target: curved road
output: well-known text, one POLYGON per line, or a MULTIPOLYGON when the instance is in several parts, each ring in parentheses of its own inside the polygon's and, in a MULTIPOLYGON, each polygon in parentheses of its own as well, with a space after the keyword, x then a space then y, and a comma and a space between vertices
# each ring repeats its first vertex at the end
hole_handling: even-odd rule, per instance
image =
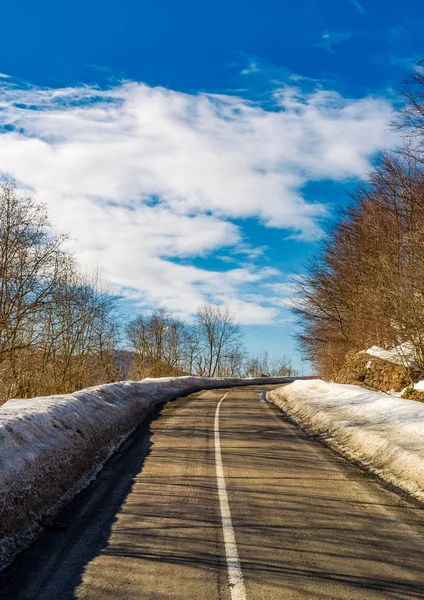
POLYGON ((424 599, 424 509, 382 487, 377 481, 308 437, 287 420, 277 408, 261 399, 266 386, 230 389, 216 410, 226 390, 206 391, 169 403, 153 421, 137 430, 103 470, 97 479, 64 510, 56 523, 0 577, 1 600, 175 600, 323 600, 424 599))

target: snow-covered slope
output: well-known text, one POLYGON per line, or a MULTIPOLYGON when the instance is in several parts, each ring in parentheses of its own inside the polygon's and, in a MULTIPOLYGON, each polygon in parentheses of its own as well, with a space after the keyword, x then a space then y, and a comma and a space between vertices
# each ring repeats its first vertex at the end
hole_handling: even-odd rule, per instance
POLYGON ((0 568, 9 562, 19 549, 27 545, 41 529, 46 515, 52 515, 93 478, 110 455, 158 404, 198 390, 249 384, 278 382, 286 379, 211 379, 192 377, 146 379, 140 382, 129 381, 90 388, 72 394, 23 400, 10 400, 0 407, 0 568))
POLYGON ((287 386, 268 392, 267 397, 286 412, 309 432, 318 435, 327 443, 348 458, 356 461, 388 482, 406 491, 420 500, 424 502, 424 403, 417 402, 368 391, 358 386, 329 383, 319 380, 296 381, 287 386))

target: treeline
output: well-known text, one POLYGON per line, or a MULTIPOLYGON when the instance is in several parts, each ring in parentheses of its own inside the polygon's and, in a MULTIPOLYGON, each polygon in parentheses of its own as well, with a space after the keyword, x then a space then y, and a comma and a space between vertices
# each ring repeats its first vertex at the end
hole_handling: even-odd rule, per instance
POLYGON ((202 306, 191 325, 184 323, 163 309, 129 320, 120 311, 119 298, 102 287, 98 276, 90 277, 82 273, 75 256, 66 247, 68 238, 55 234, 44 206, 20 194, 13 183, 2 183, 0 187, 0 404, 12 397, 30 397, 70 392, 92 385, 124 379, 192 374, 207 376, 284 375, 294 372, 288 359, 272 360, 266 353, 256 357, 248 355, 242 343, 243 330, 227 309, 214 306, 202 306))
POLYGON ((203 305, 197 312, 192 324, 184 323, 162 308, 149 315, 140 315, 128 323, 126 327, 127 338, 135 354, 131 370, 132 377, 136 379, 172 375, 194 374, 206 377, 231 377, 292 375, 295 371, 290 360, 285 357, 272 359, 267 352, 257 355, 248 354, 242 342, 243 330, 227 308, 208 305, 203 305))
POLYGON ((398 113, 394 125, 403 135, 403 145, 395 151, 382 153, 371 173, 368 183, 355 193, 349 206, 343 211, 323 242, 320 254, 309 261, 305 274, 295 279, 297 297, 295 311, 300 323, 299 341, 304 352, 324 377, 335 377, 349 355, 376 345, 389 349, 408 342, 413 349, 415 361, 424 370, 424 93, 424 76, 422 67, 418 66, 402 90, 406 103, 398 113))

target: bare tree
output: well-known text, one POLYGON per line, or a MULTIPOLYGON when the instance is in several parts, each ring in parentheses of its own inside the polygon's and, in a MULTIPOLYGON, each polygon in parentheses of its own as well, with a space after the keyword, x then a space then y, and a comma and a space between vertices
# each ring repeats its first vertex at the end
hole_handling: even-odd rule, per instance
POLYGON ((201 348, 201 341, 198 328, 194 325, 185 325, 182 346, 183 365, 183 370, 189 374, 203 374, 204 368, 204 360, 202 359, 201 348))
POLYGON ((80 274, 76 259, 62 247, 66 237, 56 235, 51 228, 44 206, 19 194, 13 183, 2 183, 0 187, 0 402, 12 396, 28 396, 66 392, 89 385, 115 379, 119 376, 113 357, 120 335, 120 318, 117 308, 117 298, 104 291, 96 278, 90 280, 80 274))
POLYGON ((43 320, 38 320, 44 310, 48 310, 67 261, 65 253, 61 249, 65 237, 52 235, 44 206, 37 204, 31 199, 19 195, 14 184, 4 183, 0 185, 0 362, 13 352, 34 345, 42 334, 43 320))
POLYGON ((329 232, 327 239, 323 243, 320 255, 311 260, 304 275, 296 280, 298 300, 295 310, 301 325, 299 340, 308 358, 314 362, 322 374, 329 377, 335 377, 349 355, 374 345, 392 349, 408 341, 413 347, 417 364, 424 366, 424 248, 422 242, 424 234, 424 175, 422 167, 411 155, 385 153, 380 159, 370 176, 369 183, 352 197, 352 203, 341 215, 339 221, 329 232))
POLYGON ((238 342, 233 348, 229 348, 225 353, 224 358, 220 367, 220 375, 224 377, 245 377, 245 362, 247 355, 246 349, 241 345, 238 342))
POLYGON ((164 309, 159 309, 149 316, 139 315, 127 325, 127 334, 131 344, 137 355, 137 359, 134 367, 137 375, 156 377, 167 375, 176 375, 181 373, 184 355, 184 326, 182 322, 174 317, 164 309))
POLYGON ((246 361, 245 371, 247 376, 252 377, 265 377, 292 376, 298 374, 294 368, 290 359, 284 356, 276 358, 275 357, 271 357, 267 351, 265 351, 258 355, 250 355, 246 361))
POLYGON ((117 307, 118 297, 112 295, 102 288, 98 278, 87 279, 76 272, 70 272, 66 280, 62 281, 60 295, 51 316, 50 346, 49 359, 54 365, 54 371, 58 387, 63 390, 73 389, 76 384, 81 387, 102 381, 113 381, 120 378, 121 374, 116 359, 116 351, 120 341, 121 331, 121 319, 117 307))
POLYGON ((227 308, 208 305, 204 305, 197 311, 196 320, 200 342, 201 350, 198 361, 198 364, 201 368, 202 373, 209 377, 221 376, 225 362, 239 345, 243 336, 242 330, 239 324, 235 322, 234 316, 227 308))

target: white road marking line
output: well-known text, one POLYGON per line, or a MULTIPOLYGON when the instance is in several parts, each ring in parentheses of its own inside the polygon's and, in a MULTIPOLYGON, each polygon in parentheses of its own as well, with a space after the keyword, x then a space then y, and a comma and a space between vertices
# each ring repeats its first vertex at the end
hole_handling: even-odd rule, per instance
POLYGON ((232 600, 245 600, 247 599, 241 566, 231 516, 223 467, 221 449, 219 429, 219 418, 220 406, 229 393, 228 391, 218 403, 216 410, 214 424, 215 453, 216 471, 217 482, 221 516, 222 525, 225 547, 227 567, 232 600))

